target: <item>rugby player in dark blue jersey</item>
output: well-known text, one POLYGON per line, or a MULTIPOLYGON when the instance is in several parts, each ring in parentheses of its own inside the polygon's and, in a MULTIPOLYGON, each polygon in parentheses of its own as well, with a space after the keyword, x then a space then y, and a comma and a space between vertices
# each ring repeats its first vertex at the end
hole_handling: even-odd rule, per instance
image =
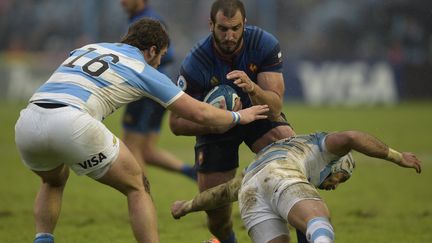
MULTIPOLYGON (((127 105, 123 117, 123 140, 128 147, 132 152, 140 163, 141 167, 145 170, 145 164, 154 165, 170 171, 181 173, 195 180, 196 180, 196 170, 191 166, 185 163, 166 150, 161 149, 156 146, 158 139, 165 108, 158 103, 149 98, 145 97, 137 101, 131 103, 127 105)), ((160 21, 164 24, 163 18, 150 7, 147 0, 121 0, 121 4, 123 8, 129 15, 129 25, 145 17, 149 17, 160 21)), ((162 58, 158 71, 166 74, 166 66, 174 60, 174 51, 170 44, 167 52, 162 58)))
MULTIPOLYGON (((248 107, 254 104, 267 104, 270 109, 267 119, 244 126, 208 127, 195 123, 172 114, 170 118, 170 128, 177 135, 196 135, 195 156, 195 165, 198 170, 198 180, 199 190, 202 191, 232 179, 235 175, 239 160, 238 153, 239 145, 243 142, 255 153, 274 141, 294 135, 293 130, 281 112, 283 104, 284 84, 282 73, 282 56, 278 41, 273 35, 255 26, 246 26, 246 19, 244 5, 240 0, 217 0, 212 4, 209 23, 211 34, 197 44, 185 58, 182 65, 177 83, 186 93, 199 100, 203 100, 207 92, 217 85, 222 84, 227 84, 233 87, 241 98, 242 107, 248 107)), ((231 204, 214 210, 206 211, 208 218, 208 229, 222 242, 236 242, 235 235, 232 228, 231 213, 231 204)))

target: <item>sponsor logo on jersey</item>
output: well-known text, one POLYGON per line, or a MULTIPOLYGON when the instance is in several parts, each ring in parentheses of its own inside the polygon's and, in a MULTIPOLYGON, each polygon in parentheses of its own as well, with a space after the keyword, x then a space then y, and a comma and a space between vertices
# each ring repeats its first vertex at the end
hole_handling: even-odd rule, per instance
POLYGON ((185 76, 180 75, 177 81, 177 86, 184 91, 185 91, 187 87, 187 83, 185 78, 183 77, 185 76))
POLYGON ((220 82, 217 78, 213 76, 210 81, 211 85, 213 86, 217 86, 220 82))
POLYGON ((252 63, 251 62, 248 66, 249 70, 253 73, 257 73, 258 69, 257 65, 256 65, 252 63))
POLYGON ((82 167, 84 169, 88 169, 93 167, 101 163, 107 158, 103 153, 99 153, 99 154, 92 156, 91 158, 80 163, 78 163, 80 167, 82 167))

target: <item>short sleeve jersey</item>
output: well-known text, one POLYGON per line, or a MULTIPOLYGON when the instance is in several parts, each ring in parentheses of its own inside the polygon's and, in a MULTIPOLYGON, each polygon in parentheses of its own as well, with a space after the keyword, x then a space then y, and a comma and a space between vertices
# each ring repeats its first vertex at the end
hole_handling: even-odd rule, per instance
POLYGON ((251 102, 248 96, 230 80, 226 79, 226 75, 233 70, 241 70, 247 73, 250 79, 255 82, 257 81, 257 75, 262 72, 282 72, 282 57, 278 40, 271 34, 255 26, 246 26, 243 39, 244 42, 242 48, 229 59, 222 58, 217 52, 214 47, 212 34, 200 41, 190 52, 183 61, 180 72, 180 75, 177 81, 177 85, 194 98, 202 101, 207 93, 215 86, 221 84, 227 84, 234 88, 240 97, 244 108, 251 106, 251 102))
POLYGON ((41 86, 31 98, 29 102, 39 102, 60 103, 69 105, 85 111, 98 120, 102 120, 107 116, 123 105, 144 97, 148 97, 156 101, 165 107, 169 105, 179 98, 183 93, 167 76, 161 73, 146 63, 142 54, 138 48, 126 44, 118 43, 100 43, 96 44, 91 44, 72 51, 70 57, 66 59, 52 75, 46 83, 41 86))

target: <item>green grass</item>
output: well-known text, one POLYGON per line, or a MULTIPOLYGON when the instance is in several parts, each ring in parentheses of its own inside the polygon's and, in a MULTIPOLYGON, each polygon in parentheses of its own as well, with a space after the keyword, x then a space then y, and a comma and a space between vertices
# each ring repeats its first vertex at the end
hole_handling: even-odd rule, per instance
MULTIPOLYGON (((336 232, 337 242, 407 242, 432 242, 432 191, 430 187, 432 180, 432 151, 430 139, 432 132, 432 102, 406 103, 393 107, 312 107, 293 104, 285 106, 285 112, 298 133, 353 129, 369 132, 382 139, 396 149, 415 152, 423 162, 423 171, 421 175, 414 174, 414 170, 402 169, 392 164, 354 154, 358 165, 352 179, 333 192, 323 192, 322 194, 329 206, 336 232)), ((126 202, 123 196, 114 190, 97 183, 86 177, 77 177, 72 173, 65 191, 62 213, 55 234, 58 242, 66 243, 71 242, 134 242, 128 222, 126 202)), ((15 148, 13 127, 23 104, 0 102, 0 150, 2 157, 0 165, 0 242, 31 242, 34 235, 32 209, 34 197, 39 185, 39 179, 22 165, 15 148)), ((149 172, 153 195, 158 212, 159 226, 161 242, 170 242, 183 243, 199 242, 210 237, 205 225, 204 213, 195 213, 178 221, 172 220, 169 210, 170 203, 177 199, 186 199, 192 197, 197 191, 196 185, 185 177, 150 167, 149 172)), ((194 139, 190 137, 177 137, 171 134, 165 121, 160 145, 192 164, 194 139)), ((250 241, 242 225, 236 206, 233 215, 236 234, 240 243, 250 241)), ((105 122, 117 135, 120 131, 119 119, 122 112, 117 112, 105 122)), ((241 166, 245 166, 253 156, 244 145, 241 149, 241 166)))

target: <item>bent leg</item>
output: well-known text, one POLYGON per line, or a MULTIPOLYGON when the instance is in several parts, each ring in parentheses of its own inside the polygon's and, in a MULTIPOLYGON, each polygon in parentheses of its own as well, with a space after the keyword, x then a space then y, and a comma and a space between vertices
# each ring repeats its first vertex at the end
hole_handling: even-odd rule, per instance
MULTIPOLYGON (((208 223, 208 227, 211 233, 215 236, 222 242, 231 240, 235 240, 233 231, 232 226, 231 214, 232 210, 232 203, 227 205, 216 209, 206 211, 207 215, 208 223)), ((237 169, 235 169, 225 172, 200 173, 198 173, 198 183, 200 192, 228 181, 234 177, 237 169)))
POLYGON ((62 202, 62 197, 63 193, 69 174, 69 169, 66 165, 61 165, 56 168, 50 171, 33 171, 42 178, 42 183, 36 197, 34 205, 34 214, 36 226, 36 233, 53 233, 60 214, 62 202))
POLYGON ((145 162, 162 168, 167 170, 180 172, 183 165, 183 162, 175 157, 175 156, 167 151, 157 148, 157 144, 159 139, 159 133, 154 132, 150 132, 144 135, 145 138, 143 142, 142 152, 145 162))
POLYGON ((323 201, 319 200, 303 200, 298 202, 293 206, 288 215, 288 220, 291 225, 305 233, 308 241, 310 242, 331 243, 334 241, 334 231, 332 226, 329 220, 330 216, 329 211, 326 205, 323 201))
POLYGON ((322 217, 317 217, 312 219, 308 222, 307 227, 306 236, 309 242, 318 243, 333 243, 334 241, 334 230, 328 218, 322 217))
POLYGON ((192 179, 196 180, 196 172, 192 166, 186 164, 182 161, 169 152, 165 150, 161 149, 157 147, 157 143, 160 135, 156 132, 149 132, 145 134, 138 133, 136 132, 124 131, 123 140, 127 146, 137 159, 141 166, 144 172, 145 170, 145 165, 148 164, 156 166, 166 170, 181 173, 191 178, 192 179))
POLYGON ((292 208, 288 214, 288 222, 293 226, 305 233, 307 228, 307 223, 312 219, 316 217, 321 217, 330 218, 329 210, 324 202, 320 200, 303 200, 296 203, 292 208))
POLYGON ((193 199, 188 201, 182 200, 175 201, 171 206, 171 211, 172 215, 176 220, 192 212, 206 210, 210 210, 218 208, 222 206, 238 200, 238 194, 241 184, 243 176, 238 176, 233 179, 227 182, 214 187, 208 189, 196 195, 193 199))
POLYGON ((127 196, 129 212, 129 215, 134 235, 137 241, 141 243, 146 242, 159 242, 157 226, 156 211, 150 195, 144 185, 145 176, 144 178, 140 167, 133 156, 124 144, 120 141, 120 151, 118 157, 109 170, 98 181, 116 189, 127 196))
POLYGON ((274 219, 269 219, 257 224, 250 229, 248 233, 250 237, 254 243, 289 243, 290 241, 289 232, 285 221, 281 219, 277 219, 273 218, 274 219))

